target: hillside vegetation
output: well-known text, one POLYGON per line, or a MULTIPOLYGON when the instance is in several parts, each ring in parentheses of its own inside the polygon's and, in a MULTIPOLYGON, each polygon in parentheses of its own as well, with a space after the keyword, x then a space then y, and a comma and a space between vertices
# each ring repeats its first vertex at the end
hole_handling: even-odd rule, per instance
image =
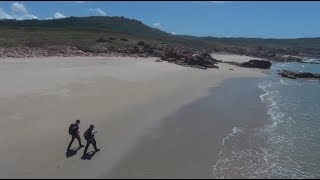
POLYGON ((98 51, 111 50, 119 48, 138 48, 137 42, 141 41, 146 42, 151 46, 155 48, 162 48, 166 46, 186 47, 198 50, 201 49, 208 49, 218 51, 224 51, 242 54, 249 54, 253 52, 259 51, 267 53, 280 53, 294 55, 302 54, 319 55, 320 49, 320 38, 281 39, 240 38, 197 37, 193 36, 175 35, 148 26, 139 21, 122 17, 107 17, 93 16, 91 17, 72 17, 60 19, 44 20, 0 20, 0 48, 26 47, 31 48, 46 48, 54 46, 60 47, 69 46, 73 46, 85 51, 98 51))

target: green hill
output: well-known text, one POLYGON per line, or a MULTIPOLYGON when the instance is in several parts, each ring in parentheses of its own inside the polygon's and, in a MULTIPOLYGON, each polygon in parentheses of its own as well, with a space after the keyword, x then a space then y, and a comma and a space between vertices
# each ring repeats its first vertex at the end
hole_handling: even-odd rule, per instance
POLYGON ((144 41, 156 46, 166 45, 185 46, 197 49, 212 49, 230 51, 239 51, 251 49, 274 51, 274 49, 284 49, 284 51, 312 51, 314 54, 320 52, 320 38, 281 39, 240 38, 197 37, 193 36, 175 35, 148 26, 139 21, 122 17, 109 17, 94 16, 90 17, 72 17, 60 19, 44 20, 0 20, 0 48, 13 47, 35 47, 44 48, 50 46, 66 46, 64 45, 76 46, 83 49, 92 49, 106 47, 135 47, 138 41, 144 41))

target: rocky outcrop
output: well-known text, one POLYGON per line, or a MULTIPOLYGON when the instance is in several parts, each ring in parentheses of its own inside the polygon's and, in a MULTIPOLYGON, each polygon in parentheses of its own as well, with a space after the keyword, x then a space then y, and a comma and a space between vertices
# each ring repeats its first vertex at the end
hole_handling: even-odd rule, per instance
POLYGON ((250 60, 247 62, 240 63, 236 62, 229 61, 225 61, 222 63, 227 63, 233 65, 239 66, 242 67, 252 68, 269 69, 271 67, 272 63, 270 61, 264 60, 250 60))
POLYGON ((320 64, 320 62, 302 62, 300 63, 311 64, 320 64))
POLYGON ((215 64, 219 62, 219 61, 213 58, 212 58, 210 54, 206 52, 194 53, 191 51, 187 49, 169 48, 165 50, 161 56, 161 60, 167 61, 173 63, 184 66, 193 67, 202 69, 213 68, 219 68, 215 64))
POLYGON ((299 57, 291 56, 280 56, 278 55, 273 58, 272 59, 272 60, 282 62, 303 62, 303 59, 299 57))
POLYGON ((84 56, 104 56, 108 57, 113 56, 137 56, 139 55, 145 57, 148 55, 141 53, 137 53, 135 54, 130 52, 126 52, 126 49, 122 49, 116 48, 112 49, 112 47, 101 50, 81 49, 76 48, 78 47, 63 47, 58 47, 36 48, 25 47, 9 48, 0 48, 0 57, 3 58, 9 57, 12 58, 16 58, 37 57, 52 57, 56 56, 61 57, 84 56))
POLYGON ((291 78, 289 79, 305 78, 313 78, 320 79, 320 74, 315 74, 308 72, 297 72, 285 70, 280 70, 279 72, 278 70, 278 75, 279 73, 282 77, 291 78))
POLYGON ((272 65, 270 61, 264 60, 250 60, 247 62, 241 63, 240 66, 243 67, 254 68, 269 69, 271 66, 272 65))

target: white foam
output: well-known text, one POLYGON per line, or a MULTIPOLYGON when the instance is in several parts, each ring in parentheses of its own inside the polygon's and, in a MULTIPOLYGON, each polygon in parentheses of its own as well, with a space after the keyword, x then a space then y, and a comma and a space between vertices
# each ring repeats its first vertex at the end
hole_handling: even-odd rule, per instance
POLYGON ((234 127, 232 130, 232 132, 224 138, 223 137, 222 143, 222 147, 225 143, 225 141, 227 141, 230 137, 234 136, 237 132, 241 132, 240 128, 234 127))
POLYGON ((244 134, 238 127, 234 127, 230 133, 226 137, 222 139, 222 146, 219 152, 218 160, 216 162, 213 167, 213 172, 214 178, 226 178, 234 176, 234 173, 247 178, 259 178, 263 177, 270 178, 274 177, 283 178, 306 178, 315 177, 315 176, 304 170, 305 164, 303 165, 293 157, 288 152, 294 148, 294 139, 290 138, 291 133, 286 133, 289 124, 293 125, 295 123, 290 114, 285 114, 290 107, 292 111, 292 106, 286 106, 281 103, 288 103, 285 94, 280 94, 281 90, 274 90, 280 88, 285 88, 281 85, 296 86, 302 86, 301 82, 283 79, 268 81, 258 84, 258 88, 262 89, 265 93, 260 96, 261 101, 267 105, 267 112, 270 116, 272 123, 258 129, 251 130, 247 129, 244 134), (258 137, 265 137, 265 143, 259 144, 258 137), (242 146, 242 143, 248 143, 248 146, 242 146), (245 142, 240 141, 245 140, 245 142))
POLYGON ((280 83, 283 85, 289 85, 285 80, 281 79, 280 78, 280 83))
POLYGON ((260 83, 259 85, 258 83, 258 88, 262 89, 265 93, 259 96, 263 104, 264 103, 265 103, 266 96, 268 96, 269 92, 267 91, 267 87, 270 87, 270 84, 268 85, 260 83))
POLYGON ((266 93, 259 96, 263 104, 264 102, 265 104, 265 100, 266 98, 269 94, 269 92, 266 92, 266 93))
MULTIPOLYGON (((240 132, 242 132, 242 130, 240 128, 236 127, 235 126, 232 130, 232 132, 226 136, 226 137, 222 139, 221 148, 219 152, 218 160, 217 161, 213 167, 213 173, 214 177, 217 177, 217 173, 219 170, 218 171, 217 167, 221 160, 221 158, 223 151, 224 146, 226 141, 230 139, 231 137, 240 132)), ((223 177, 218 177, 221 178, 225 178, 223 177)))
POLYGON ((268 173, 267 168, 269 164, 268 159, 268 155, 267 151, 264 147, 260 147, 259 143, 255 144, 250 143, 256 140, 256 135, 261 136, 255 133, 250 130, 245 132, 239 128, 235 127, 229 135, 223 139, 223 145, 219 153, 219 158, 213 168, 213 172, 214 178, 228 178, 232 177, 233 172, 235 172, 240 176, 251 178, 258 178, 263 177, 268 173), (248 146, 238 146, 241 144, 238 144, 241 139, 245 141, 244 143, 248 144, 248 146), (249 137, 246 135, 250 135, 249 137))
POLYGON ((304 84, 300 82, 301 81, 288 79, 281 78, 280 80, 280 84, 286 86, 298 86, 300 87, 304 84))

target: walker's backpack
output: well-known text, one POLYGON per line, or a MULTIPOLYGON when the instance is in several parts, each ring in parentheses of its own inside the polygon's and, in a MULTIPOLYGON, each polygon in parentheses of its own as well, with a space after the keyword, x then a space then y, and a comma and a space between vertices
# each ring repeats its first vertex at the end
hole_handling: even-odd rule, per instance
POLYGON ((69 129, 69 131, 68 131, 70 135, 73 135, 74 134, 74 130, 75 124, 70 124, 69 129))
POLYGON ((84 137, 87 141, 90 137, 90 129, 89 129, 87 130, 86 130, 84 134, 84 137))

